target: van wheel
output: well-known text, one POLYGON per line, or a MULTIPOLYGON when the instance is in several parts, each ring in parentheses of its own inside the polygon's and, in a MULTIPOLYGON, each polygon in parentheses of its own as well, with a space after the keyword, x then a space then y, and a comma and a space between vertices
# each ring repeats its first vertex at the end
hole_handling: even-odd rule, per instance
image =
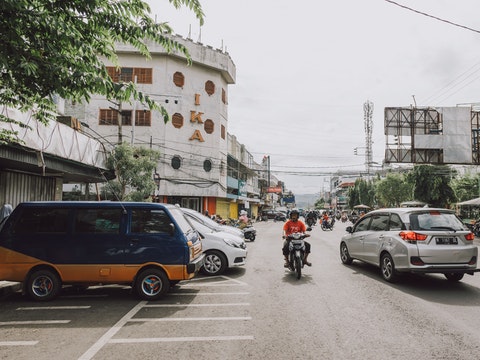
POLYGON ((62 285, 59 276, 53 271, 44 269, 42 270, 38 270, 33 272, 28 278, 26 286, 26 291, 28 295, 32 300, 39 301, 48 301, 53 299, 59 294, 62 285))
POLYGON ((211 276, 218 275, 222 274, 225 270, 227 266, 227 259, 224 254, 218 251, 213 250, 206 252, 205 262, 202 268, 202 272, 207 275, 211 276))
POLYGON ((165 273, 161 270, 156 269, 152 268, 153 269, 147 269, 143 271, 138 275, 137 280, 135 286, 137 292, 140 297, 145 300, 156 300, 160 298, 167 293, 170 287, 169 281, 165 273))

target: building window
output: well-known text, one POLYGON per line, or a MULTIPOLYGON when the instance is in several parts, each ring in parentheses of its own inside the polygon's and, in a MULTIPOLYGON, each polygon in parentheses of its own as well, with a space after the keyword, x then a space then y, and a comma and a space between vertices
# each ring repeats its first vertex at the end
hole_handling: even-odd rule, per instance
POLYGON ((173 80, 174 84, 178 87, 182 87, 183 88, 185 82, 185 78, 183 74, 184 73, 179 72, 175 72, 173 76, 173 80))
POLYGON ((211 119, 207 119, 204 123, 204 129, 206 133, 211 134, 214 132, 214 123, 211 119))
POLYGON ((179 169, 181 166, 181 158, 178 156, 174 156, 171 161, 171 164, 172 168, 177 169, 179 169))
POLYGON ((215 92, 215 85, 212 81, 208 80, 205 84, 205 90, 208 95, 213 95, 215 92))
POLYGON ((203 166, 203 167, 206 172, 210 172, 212 168, 212 162, 208 159, 204 161, 203 166))
POLYGON ((135 123, 136 126, 151 126, 151 112, 146 110, 136 110, 136 114, 135 123))
POLYGON ((184 119, 182 115, 178 113, 174 113, 172 117, 172 125, 176 128, 180 128, 182 127, 184 123, 184 119))
POLYGON ((225 126, 223 125, 221 125, 221 138, 225 140, 226 132, 225 126))
POLYGON ((227 104, 227 98, 225 89, 222 88, 222 102, 225 104, 227 104))
MULTIPOLYGON (((117 110, 107 109, 100 109, 99 114, 99 125, 118 125, 118 112, 117 110)), ((130 110, 126 110, 122 111, 122 125, 126 125, 127 126, 131 125, 132 111, 130 110)))
POLYGON ((107 67, 107 71, 113 82, 135 82, 135 75, 137 78, 137 83, 142 84, 152 84, 153 75, 152 74, 152 68, 139 68, 123 67, 118 69, 118 70, 114 67, 107 67))

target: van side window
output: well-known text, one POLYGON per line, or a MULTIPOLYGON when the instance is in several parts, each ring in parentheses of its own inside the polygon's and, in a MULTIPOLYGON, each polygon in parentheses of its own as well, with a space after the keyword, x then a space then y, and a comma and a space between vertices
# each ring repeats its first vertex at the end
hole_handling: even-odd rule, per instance
POLYGON ((68 224, 67 222, 68 216, 68 209, 31 208, 26 207, 23 211, 22 215, 13 227, 13 232, 17 234, 44 233, 66 233, 68 224))
POLYGON ((370 224, 369 229, 375 231, 384 231, 388 229, 389 218, 389 214, 380 214, 372 216, 372 220, 370 224))
POLYGON ((162 210, 147 210, 140 209, 132 211, 132 220, 131 233, 170 233, 172 229, 170 225, 172 222, 168 215, 162 210))
POLYGON ((396 214, 391 214, 390 223, 390 231, 403 230, 405 230, 405 227, 399 216, 396 214))
POLYGON ((120 209, 78 209, 75 218, 75 233, 119 233, 122 210, 120 209))

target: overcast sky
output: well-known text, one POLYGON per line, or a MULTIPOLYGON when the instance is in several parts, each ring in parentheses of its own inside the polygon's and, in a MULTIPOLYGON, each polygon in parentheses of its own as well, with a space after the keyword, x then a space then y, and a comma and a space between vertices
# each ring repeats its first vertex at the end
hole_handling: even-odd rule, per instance
POLYGON ((367 100, 373 102, 373 161, 382 163, 385 149, 385 137, 383 132, 384 108, 410 106, 416 101, 417 106, 454 106, 467 103, 480 103, 480 0, 399 0, 395 2, 413 10, 406 9, 386 0, 300 0, 296 1, 274 0, 200 0, 205 14, 205 23, 202 29, 189 9, 176 10, 165 0, 148 0, 158 21, 168 21, 176 33, 202 43, 228 52, 236 66, 236 84, 229 86, 228 131, 244 144, 259 163, 264 155, 270 155, 272 172, 297 194, 318 193, 329 185, 320 175, 341 170, 365 170, 365 156, 354 156, 354 148, 359 147, 358 154, 364 154, 365 139, 364 122, 364 104, 367 100))

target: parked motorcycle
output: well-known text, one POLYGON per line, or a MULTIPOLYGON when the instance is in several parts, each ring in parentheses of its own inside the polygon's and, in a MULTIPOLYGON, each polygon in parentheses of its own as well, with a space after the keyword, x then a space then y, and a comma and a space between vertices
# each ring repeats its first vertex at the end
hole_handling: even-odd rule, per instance
POLYGON ((242 230, 244 234, 244 238, 252 242, 255 241, 256 237, 256 229, 251 225, 249 225, 242 229, 242 230))
POLYGON ((480 220, 477 220, 473 225, 471 229, 471 230, 474 234, 475 236, 480 237, 480 220))
POLYGON ((286 238, 289 242, 289 258, 288 256, 289 264, 288 268, 292 271, 296 273, 297 280, 301 278, 302 269, 304 265, 303 261, 305 254, 305 243, 304 238, 309 235, 302 233, 293 233, 286 238))

